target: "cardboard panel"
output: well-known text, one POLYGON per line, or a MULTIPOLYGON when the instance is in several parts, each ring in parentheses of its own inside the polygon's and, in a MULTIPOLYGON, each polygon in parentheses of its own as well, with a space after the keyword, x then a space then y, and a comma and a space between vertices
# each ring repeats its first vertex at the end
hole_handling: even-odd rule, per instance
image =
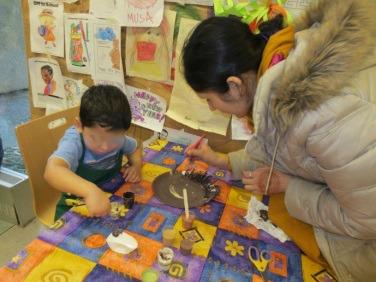
POLYGON ((61 112, 35 119, 17 127, 16 134, 21 152, 23 156, 26 169, 29 176, 33 199, 33 204, 36 215, 43 224, 49 225, 53 223, 56 205, 60 196, 60 192, 52 188, 44 179, 43 175, 46 164, 49 157, 56 148, 59 141, 66 129, 72 125, 76 116, 78 115, 78 106, 61 112))

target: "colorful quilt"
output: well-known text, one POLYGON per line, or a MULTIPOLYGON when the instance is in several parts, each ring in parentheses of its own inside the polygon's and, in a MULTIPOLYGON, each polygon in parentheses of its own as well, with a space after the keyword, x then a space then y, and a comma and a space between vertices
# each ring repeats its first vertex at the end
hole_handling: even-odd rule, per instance
POLYGON ((163 247, 162 240, 162 230, 169 226, 177 231, 178 237, 173 246, 175 257, 170 269, 166 272, 160 271, 159 281, 275 281, 332 281, 329 273, 300 252, 293 242, 282 243, 248 223, 244 218, 249 200, 252 194, 241 187, 241 183, 232 181, 230 172, 211 167, 201 161, 194 161, 195 169, 205 171, 216 179, 216 184, 220 186, 221 193, 212 201, 201 207, 192 209, 197 218, 192 229, 184 230, 182 226, 181 217, 183 210, 166 206, 153 196, 152 181, 159 175, 172 169, 183 170, 187 168, 188 162, 184 157, 184 145, 157 140, 144 150, 144 165, 142 171, 142 182, 135 184, 125 184, 110 198, 112 202, 122 202, 121 194, 129 190, 136 194, 136 203, 132 209, 117 217, 89 218, 85 207, 75 207, 48 229, 42 231, 39 236, 28 245, 7 264, 0 269, 0 281, 139 281, 142 271, 151 267, 160 270, 156 259, 158 250, 163 247), (106 243, 106 238, 115 228, 126 229, 138 242, 139 246, 137 250, 127 255, 122 255, 112 252, 106 243), (265 250, 270 254, 270 260, 265 271, 261 274, 248 258, 248 249, 252 245, 260 251, 265 250), (191 257, 180 254, 179 247, 182 238, 189 238, 195 240, 191 257))

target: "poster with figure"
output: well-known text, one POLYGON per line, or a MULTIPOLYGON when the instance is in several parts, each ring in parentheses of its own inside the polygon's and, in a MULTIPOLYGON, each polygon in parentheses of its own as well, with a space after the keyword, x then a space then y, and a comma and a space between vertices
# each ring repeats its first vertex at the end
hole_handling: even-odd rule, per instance
POLYGON ((34 107, 45 108, 47 103, 55 105, 60 107, 66 105, 66 100, 64 92, 64 83, 60 67, 57 61, 49 58, 39 57, 35 57, 33 58, 29 58, 29 71, 32 91, 33 103, 34 107))
POLYGON ((112 81, 123 82, 124 78, 120 47, 121 30, 120 26, 117 22, 108 20, 95 20, 93 24, 92 40, 93 44, 93 53, 92 76, 94 80, 108 80, 112 81))
POLYGON ((64 86, 65 103, 63 104, 57 104, 47 101, 46 106, 46 112, 45 114, 47 115, 60 111, 77 106, 80 104, 81 98, 83 94, 88 88, 87 86, 83 84, 82 80, 76 80, 72 78, 63 76, 64 86))
POLYGON ((117 21, 118 21, 121 25, 124 17, 124 14, 125 0, 90 0, 90 8, 89 13, 97 18, 108 19, 113 19, 117 21))
POLYGON ((157 132, 161 132, 163 128, 165 119, 166 106, 166 102, 164 98, 150 92, 137 88, 126 85, 126 94, 131 108, 132 114, 132 123, 140 126, 146 128, 153 130, 157 132))
POLYGON ((126 68, 127 75, 157 81, 166 81, 170 80, 173 43, 173 39, 176 11, 166 10, 160 26, 156 27, 140 28, 142 27, 128 27, 126 34, 126 50, 125 54, 126 68))
MULTIPOLYGON (((209 108, 206 101, 198 97, 185 81, 183 74, 179 70, 179 66, 176 67, 175 81, 170 100, 169 107, 166 115, 175 120, 192 128, 211 132, 223 135, 226 135, 227 128, 229 120, 229 115, 218 112, 212 112, 209 108)), ((183 18, 181 20, 179 33, 177 41, 176 54, 177 60, 175 61, 179 62, 182 48, 185 40, 192 30, 199 22, 199 21, 183 18)))
POLYGON ((91 74, 92 48, 91 42, 88 36, 92 33, 91 31, 90 16, 86 14, 64 14, 65 38, 65 50, 66 64, 68 71, 73 72, 85 74, 91 74))
POLYGON ((125 16, 123 22, 124 26, 139 27, 158 27, 162 20, 164 8, 164 0, 125 0, 125 7, 124 12, 125 16))
POLYGON ((64 57, 64 37, 63 14, 63 3, 55 0, 45 0, 39 1, 29 0, 30 30, 29 29, 31 49, 32 52, 41 53, 62 57, 64 57))
POLYGON ((124 95, 126 92, 126 87, 124 81, 119 81, 105 80, 94 80, 94 85, 111 85, 116 87, 123 91, 124 95))
POLYGON ((76 80, 72 78, 63 76, 64 82, 64 88, 66 100, 66 108, 71 108, 79 105, 83 94, 88 88, 83 82, 81 78, 81 80, 76 80))

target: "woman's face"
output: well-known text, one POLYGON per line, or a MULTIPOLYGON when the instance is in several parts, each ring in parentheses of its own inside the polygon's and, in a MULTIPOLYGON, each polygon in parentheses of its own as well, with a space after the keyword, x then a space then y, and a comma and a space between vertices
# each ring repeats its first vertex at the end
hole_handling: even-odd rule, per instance
POLYGON ((253 100, 256 88, 256 80, 251 77, 244 77, 243 80, 240 79, 229 82, 229 90, 225 93, 220 93, 213 91, 209 91, 197 93, 199 97, 206 100, 211 111, 219 110, 221 112, 231 114, 236 116, 239 118, 244 117, 248 115, 253 104, 253 100), (246 84, 241 81, 247 81, 246 84))

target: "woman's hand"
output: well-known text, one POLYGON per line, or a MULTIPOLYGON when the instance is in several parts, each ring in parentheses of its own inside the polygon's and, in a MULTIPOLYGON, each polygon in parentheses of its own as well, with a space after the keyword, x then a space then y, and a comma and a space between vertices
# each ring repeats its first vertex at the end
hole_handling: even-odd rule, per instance
POLYGON ((188 148, 185 153, 187 156, 193 159, 199 159, 203 161, 212 166, 220 167, 221 168, 228 169, 228 156, 225 154, 223 154, 213 151, 207 143, 202 142, 199 146, 198 148, 188 148))
MULTIPOLYGON (((242 181, 245 186, 245 189, 259 194, 264 194, 265 192, 267 181, 269 175, 270 167, 264 166, 252 171, 243 171, 243 176, 242 181)), ((271 178, 268 191, 268 194, 274 194, 278 193, 285 192, 289 183, 291 176, 290 176, 279 171, 274 169, 271 178)))

